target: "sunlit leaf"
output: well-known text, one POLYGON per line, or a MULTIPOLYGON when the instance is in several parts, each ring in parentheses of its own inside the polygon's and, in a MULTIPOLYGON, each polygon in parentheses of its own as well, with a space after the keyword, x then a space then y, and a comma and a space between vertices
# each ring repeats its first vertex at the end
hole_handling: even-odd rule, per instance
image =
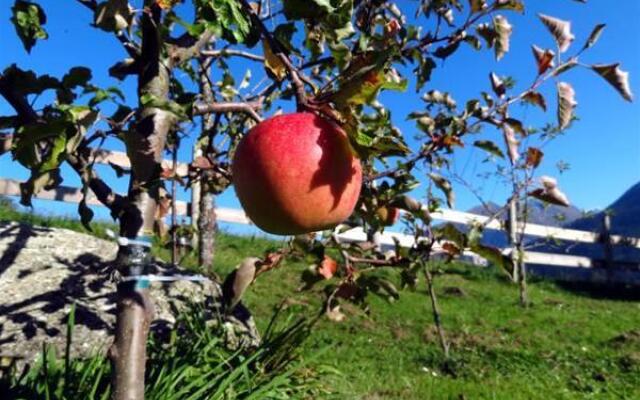
POLYGON ((548 203, 567 207, 571 205, 567 197, 558 187, 557 182, 554 178, 546 176, 541 176, 540 181, 543 187, 533 190, 528 194, 540 200, 544 201, 548 203))
POLYGON ((267 40, 262 39, 264 58, 264 63, 265 67, 278 81, 282 81, 286 77, 287 73, 286 67, 282 61, 272 50, 267 40))
POLYGON ((571 31, 571 23, 560 19, 542 14, 538 14, 539 18, 551 33, 553 35, 556 42, 561 53, 566 51, 569 47, 575 38, 571 31))
POLYGON ((451 183, 447 179, 440 175, 435 173, 429 173, 428 175, 435 184, 445 195, 448 207, 450 208, 454 208, 455 199, 455 195, 451 183))
POLYGON ((571 122, 574 116, 574 110, 577 105, 575 98, 575 92, 571 85, 565 82, 558 82, 557 85, 558 100, 557 113, 558 125, 561 130, 566 128, 571 122))
POLYGON ((512 127, 508 123, 503 123, 502 126, 503 136, 507 150, 508 155, 512 165, 516 165, 515 164, 519 158, 519 151, 518 147, 519 143, 515 136, 515 133, 512 127))
POLYGON ((592 65, 591 68, 608 82, 612 86, 616 89, 624 99, 630 102, 634 99, 629 85, 629 73, 620 69, 619 67, 619 63, 605 65, 601 64, 597 65, 592 65))
POLYGON ((97 5, 94 16, 94 24, 101 29, 108 31, 120 31, 128 28, 132 24, 133 18, 133 14, 129 5, 128 0, 108 0, 97 5))
POLYGON ((43 26, 46 22, 46 16, 42 8, 36 3, 23 0, 16 0, 12 9, 13 15, 11 20, 22 43, 27 52, 30 52, 38 39, 47 39, 48 35, 43 26))
POLYGON ((498 15, 493 18, 494 29, 496 33, 495 48, 495 56, 498 61, 509 51, 510 47, 510 38, 512 31, 512 26, 505 17, 501 15, 498 15))
POLYGON ((506 87, 502 79, 492 72, 489 77, 490 77, 490 80, 492 88, 495 94, 499 97, 505 96, 504 95, 506 91, 506 87))

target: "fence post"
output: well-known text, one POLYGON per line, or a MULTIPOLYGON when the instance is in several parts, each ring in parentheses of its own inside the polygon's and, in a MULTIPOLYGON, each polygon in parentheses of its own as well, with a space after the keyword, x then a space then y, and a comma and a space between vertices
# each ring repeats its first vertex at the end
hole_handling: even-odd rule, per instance
POLYGON ((602 226, 601 239, 604 249, 604 256, 605 266, 608 268, 613 268, 613 247, 611 239, 611 215, 605 211, 603 215, 602 226))

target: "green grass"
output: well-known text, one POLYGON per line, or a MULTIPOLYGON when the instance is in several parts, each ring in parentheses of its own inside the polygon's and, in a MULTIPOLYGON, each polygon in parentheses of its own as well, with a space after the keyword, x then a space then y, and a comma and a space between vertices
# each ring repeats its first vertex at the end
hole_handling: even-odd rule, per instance
MULTIPOLYGON (((324 394, 315 398, 358 399, 586 399, 640 399, 640 303, 637 294, 610 298, 585 291, 569 290, 550 282, 534 281, 530 284, 531 307, 525 310, 518 306, 517 288, 495 271, 461 264, 435 265, 435 283, 447 336, 451 344, 452 361, 446 367, 437 340, 424 282, 420 282, 416 291, 403 290, 395 303, 374 295, 368 297, 368 310, 343 303, 342 308, 348 318, 339 324, 324 318, 315 326, 309 339, 302 344, 302 353, 306 356, 326 348, 320 357, 309 362, 313 371, 339 371, 339 373, 322 372, 321 383, 332 395, 324 394)), ((264 329, 275 309, 283 304, 287 304, 286 315, 317 315, 327 282, 323 282, 310 291, 299 292, 301 274, 309 265, 304 261, 285 261, 281 267, 261 276, 246 296, 245 303, 253 312, 260 327, 264 329)), ((278 243, 261 238, 235 237, 220 233, 217 239, 215 272, 223 276, 245 256, 263 254, 267 249, 277 247, 278 243)), ((380 271, 392 280, 400 281, 394 272, 380 271)), ((184 259, 185 266, 196 268, 193 258, 184 259)), ((156 249, 159 256, 168 257, 167 250, 156 249)))

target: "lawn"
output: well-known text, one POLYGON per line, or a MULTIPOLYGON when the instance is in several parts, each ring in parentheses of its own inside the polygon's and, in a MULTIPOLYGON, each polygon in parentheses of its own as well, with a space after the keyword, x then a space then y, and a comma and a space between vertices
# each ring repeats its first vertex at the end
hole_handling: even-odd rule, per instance
MULTIPOLYGON (((451 344, 451 361, 445 364, 437 339, 428 298, 422 281, 416 291, 402 290, 398 301, 371 295, 366 308, 343 303, 342 310, 348 318, 340 323, 321 318, 305 343, 303 354, 316 354, 320 349, 322 356, 311 361, 310 366, 321 377, 320 382, 330 393, 323 398, 350 399, 529 399, 640 398, 640 296, 629 290, 599 290, 560 286, 550 282, 533 280, 530 285, 531 308, 523 309, 518 305, 517 288, 494 269, 455 264, 433 264, 436 287, 447 337, 451 344)), ((301 274, 309 266, 305 260, 287 260, 277 269, 260 276, 245 298, 245 303, 254 314, 260 327, 264 329, 275 309, 284 305, 287 314, 312 316, 318 313, 325 288, 330 282, 323 282, 309 291, 299 291, 301 274)), ((215 271, 222 276, 247 255, 257 255, 283 244, 260 238, 231 236, 220 232, 217 238, 215 271)), ((59 220, 55 218, 18 216, 0 210, 0 217, 56 226, 59 220)), ((79 224, 69 220, 59 222, 67 228, 83 230, 79 224)), ((183 263, 190 269, 196 268, 192 258, 186 258, 183 263)), ((391 280, 398 279, 394 271, 382 271, 391 280)), ((167 251, 156 249, 158 256, 167 257, 167 251)))

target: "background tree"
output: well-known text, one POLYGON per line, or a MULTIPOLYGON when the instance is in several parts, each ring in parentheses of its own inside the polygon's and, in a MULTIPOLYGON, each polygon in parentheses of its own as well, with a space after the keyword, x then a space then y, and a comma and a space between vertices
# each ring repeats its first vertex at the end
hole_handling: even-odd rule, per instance
MULTIPOLYGON (((423 104, 405 115, 416 122, 419 146, 412 150, 377 95, 383 90, 423 90, 440 61, 454 56, 461 46, 490 49, 499 60, 509 51, 512 26, 506 15, 524 11, 523 0, 422 1, 409 4, 368 0, 324 0, 251 3, 245 0, 195 0, 187 2, 172 0, 75 0, 87 9, 86 18, 98 29, 106 31, 122 44, 126 57, 108 69, 111 76, 121 80, 131 77, 137 80, 136 99, 127 99, 117 86, 101 88, 91 83, 92 71, 85 67, 75 67, 62 77, 41 76, 11 64, 0 76, 0 93, 17 113, 0 120, 14 159, 31 171, 31 176, 22 186, 22 204, 29 205, 33 194, 61 183, 60 166, 67 162, 81 177, 85 196, 91 189, 119 222, 121 236, 130 240, 120 246, 116 268, 125 279, 118 285, 118 310, 115 340, 109 352, 114 364, 113 397, 119 399, 144 397, 145 346, 153 311, 147 281, 137 278, 150 262, 149 247, 155 222, 168 198, 163 182, 177 177, 162 170, 161 159, 168 146, 179 146, 181 132, 190 132, 193 118, 203 117, 197 147, 203 152, 191 164, 190 182, 199 181, 203 190, 199 228, 204 231, 214 226, 213 197, 229 184, 229 158, 242 135, 263 118, 258 114, 295 100, 297 110, 316 113, 341 125, 364 166, 365 176, 360 203, 351 222, 362 224, 371 233, 385 229, 380 208, 402 208, 417 239, 426 237, 427 247, 419 239, 414 247, 382 254, 376 246, 345 244, 329 233, 320 239, 296 238, 292 248, 310 253, 324 277, 340 276, 325 301, 331 318, 342 318, 334 302, 339 297, 363 302, 370 291, 399 295, 393 284, 369 272, 384 267, 400 268, 405 284, 413 285, 435 241, 447 239, 446 249, 454 256, 467 247, 512 271, 514 261, 496 249, 480 244, 482 225, 465 234, 449 227, 431 231, 429 213, 444 203, 454 207, 452 186, 443 173, 453 152, 485 127, 503 131, 504 146, 488 141, 474 144, 489 151, 507 153, 513 172, 523 171, 525 186, 514 176, 513 199, 519 198, 530 183, 531 162, 520 165, 517 141, 529 133, 510 111, 516 104, 529 103, 546 109, 548 102, 537 88, 576 67, 587 67, 608 81, 626 100, 631 100, 627 76, 616 64, 582 64, 578 58, 597 41, 604 26, 596 26, 583 47, 571 57, 561 58, 575 40, 568 22, 544 15, 538 16, 557 42, 555 51, 534 48, 536 79, 524 92, 512 92, 512 82, 492 74, 488 83, 491 89, 459 106, 450 94, 430 88, 422 97, 423 104), (116 194, 93 168, 94 146, 108 136, 123 141, 132 164, 127 195, 116 194), (231 58, 253 61, 267 73, 257 85, 251 87, 251 72, 236 84, 231 58), (442 197, 428 196, 420 203, 409 196, 423 179, 442 192, 442 197), (46 91, 46 105, 34 108, 34 99, 46 91), (342 259, 343 269, 329 256, 335 249, 342 259)), ((15 0, 12 22, 27 52, 47 36, 45 10, 35 1, 15 0)), ((573 118, 575 94, 569 83, 557 82, 557 129, 567 128, 573 118)), ((559 201, 554 184, 530 193, 546 200, 559 201)), ((89 229, 92 213, 83 200, 77 211, 89 229)), ((213 248, 213 236, 202 236, 200 249, 213 248)), ((211 254, 201 253, 201 263, 211 266, 211 254)), ((276 264, 272 259, 262 271, 276 264)))

